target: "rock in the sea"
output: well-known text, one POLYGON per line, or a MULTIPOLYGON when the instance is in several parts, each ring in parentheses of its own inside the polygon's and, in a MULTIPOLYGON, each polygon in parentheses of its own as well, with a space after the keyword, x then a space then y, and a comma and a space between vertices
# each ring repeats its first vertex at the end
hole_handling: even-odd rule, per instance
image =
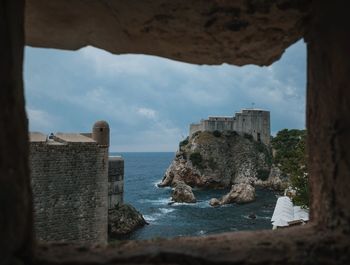
POLYGON ((229 193, 223 196, 220 200, 216 199, 211 199, 209 203, 211 206, 215 206, 233 203, 246 203, 251 202, 255 200, 255 188, 251 185, 247 183, 242 183, 233 185, 229 193))
POLYGON ((239 183, 241 184, 237 184, 233 185, 230 192, 222 198, 222 204, 237 203, 244 203, 251 202, 255 200, 255 189, 252 185, 245 183, 239 183))
POLYGON ((252 219, 256 219, 256 214, 252 213, 248 215, 248 218, 252 219))
POLYGON ((209 202, 210 205, 216 207, 216 206, 220 206, 220 200, 216 198, 212 198, 209 202))
POLYGON ((174 202, 187 203, 195 203, 196 201, 196 199, 193 193, 192 188, 188 185, 181 181, 179 182, 177 182, 175 187, 172 193, 172 199, 174 202))
POLYGON ((141 213, 137 211, 134 207, 128 204, 120 204, 115 206, 115 208, 109 210, 108 217, 108 233, 111 238, 117 238, 124 235, 128 234, 132 232, 138 228, 148 224, 143 217, 141 213))

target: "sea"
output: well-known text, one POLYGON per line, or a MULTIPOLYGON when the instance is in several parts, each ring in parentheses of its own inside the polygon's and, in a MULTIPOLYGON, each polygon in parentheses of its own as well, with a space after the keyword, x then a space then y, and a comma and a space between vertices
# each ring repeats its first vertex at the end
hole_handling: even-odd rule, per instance
POLYGON ((111 153, 111 155, 120 155, 124 158, 125 164, 124 189, 124 202, 129 203, 142 213, 145 219, 149 224, 126 236, 122 239, 134 240, 161 238, 169 238, 183 236, 203 236, 218 233, 233 231, 271 229, 271 219, 278 193, 265 189, 256 188, 256 199, 254 202, 245 204, 231 204, 219 207, 211 207, 208 201, 212 198, 219 198, 230 191, 228 189, 214 190, 193 188, 193 191, 197 200, 196 204, 178 203, 170 204, 172 190, 170 187, 162 188, 156 186, 162 179, 166 170, 176 155, 172 152, 130 152, 126 153, 111 153), (248 218, 251 214, 256 215, 255 219, 248 218))

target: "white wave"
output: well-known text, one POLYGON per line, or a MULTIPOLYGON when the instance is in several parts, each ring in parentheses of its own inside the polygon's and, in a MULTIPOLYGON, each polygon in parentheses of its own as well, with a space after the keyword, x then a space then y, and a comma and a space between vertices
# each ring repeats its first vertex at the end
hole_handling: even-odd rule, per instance
POLYGON ((169 189, 173 189, 173 188, 169 186, 161 187, 160 187, 157 185, 162 183, 163 182, 158 180, 152 183, 152 185, 158 189, 167 189, 165 190, 169 189))
POLYGON ((197 206, 200 208, 212 208, 212 206, 210 206, 209 201, 209 200, 205 201, 201 201, 197 202, 197 206))
POLYGON ((207 232, 205 230, 201 230, 196 233, 197 235, 202 236, 206 234, 207 232))
POLYGON ((164 214, 167 214, 172 212, 176 210, 175 209, 169 208, 159 208, 160 212, 164 214))
POLYGON ((169 201, 170 203, 170 198, 159 198, 154 200, 148 199, 141 199, 137 201, 140 203, 149 203, 155 205, 168 205, 169 201))
POLYGON ((160 211, 149 215, 144 215, 144 219, 148 222, 154 224, 156 224, 155 220, 156 221, 164 217, 169 218, 166 215, 176 210, 176 209, 163 208, 159 208, 158 211, 160 211))
POLYGON ((181 206, 187 206, 199 208, 208 208, 212 206, 209 205, 209 201, 198 201, 200 202, 192 203, 180 203, 178 202, 172 203, 172 206, 176 206, 174 207, 181 206))
POLYGON ((271 216, 257 216, 257 219, 262 219, 269 220, 273 217, 271 216))
POLYGON ((158 181, 153 182, 153 186, 157 188, 159 188, 158 184, 159 184, 163 181, 156 180, 158 181))
POLYGON ((159 184, 162 182, 157 181, 153 183, 153 185, 154 187, 159 188, 158 185, 159 184))
POLYGON ((159 218, 155 218, 157 217, 153 215, 143 215, 144 219, 148 222, 152 222, 157 220, 159 218))

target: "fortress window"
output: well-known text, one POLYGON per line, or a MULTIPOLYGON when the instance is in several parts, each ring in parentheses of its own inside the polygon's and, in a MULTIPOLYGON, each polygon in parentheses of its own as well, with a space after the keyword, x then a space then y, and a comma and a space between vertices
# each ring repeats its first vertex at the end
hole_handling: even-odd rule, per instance
MULTIPOLYGON (((256 235, 248 233, 239 233, 233 236, 229 235, 179 241, 155 241, 135 243, 136 251, 120 246, 122 255, 121 263, 157 263, 161 260, 167 261, 171 259, 175 263, 236 263, 259 264, 278 263, 279 260, 286 264, 308 263, 313 264, 325 263, 332 264, 341 263, 345 264, 349 261, 347 232, 349 222, 349 208, 346 202, 350 197, 345 191, 349 181, 346 169, 343 165, 349 158, 346 148, 347 132, 346 108, 338 108, 339 104, 350 99, 345 86, 338 85, 346 82, 348 78, 345 73, 350 69, 346 60, 341 61, 337 58, 347 57, 346 29, 335 32, 331 27, 338 28, 350 20, 343 11, 346 1, 336 1, 329 6, 321 1, 300 1, 311 2, 308 6, 300 5, 300 9, 294 9, 294 15, 304 10, 299 21, 300 33, 294 37, 304 35, 308 46, 308 86, 307 109, 316 117, 308 120, 310 156, 316 156, 311 159, 311 185, 314 191, 312 203, 313 225, 288 231, 266 231, 256 235), (337 127, 345 130, 340 133, 335 130, 330 130, 328 125, 333 125, 333 119, 337 119, 337 127), (318 136, 323 140, 334 139, 337 148, 325 141, 318 141, 318 136), (339 71, 329 71, 329 66, 333 66, 338 61, 339 71), (202 251, 211 244, 212 248, 206 254, 202 251), (338 167, 337 172, 330 172, 329 167, 338 167), (259 255, 259 252, 271 253, 271 256, 259 255), (335 154, 337 159, 333 161, 334 157, 328 154, 335 154), (329 98, 330 90, 334 98, 329 98), (305 22, 304 15, 308 18, 305 22), (233 242, 227 246, 221 246, 233 242), (179 243, 184 245, 177 247, 179 243)), ((8 216, 1 216, 7 223, 14 224, 9 228, 18 227, 14 235, 21 235, 22 231, 27 233, 21 237, 16 238, 4 229, 1 234, 2 250, 0 260, 8 260, 12 263, 26 263, 32 256, 31 249, 36 246, 26 238, 31 238, 31 222, 20 222, 21 217, 16 210, 16 205, 27 206, 19 210, 24 213, 31 211, 30 204, 23 203, 27 198, 26 191, 29 176, 26 171, 23 157, 27 155, 18 143, 11 151, 6 144, 1 158, 6 162, 0 165, 0 169, 6 171, 1 173, 1 180, 10 187, 18 187, 20 192, 14 188, 16 199, 11 201, 11 209, 8 216), (18 162, 18 174, 14 180, 6 178, 8 173, 6 166, 13 162, 18 162), (21 257, 29 257, 22 261, 21 257), (28 230, 22 229, 21 224, 28 230)), ((36 263, 64 263, 79 264, 86 263, 90 257, 94 257, 95 264, 116 263, 121 256, 113 256, 110 250, 94 254, 98 251, 85 248, 73 248, 62 244, 40 246, 35 256, 36 263), (58 259, 62 256, 64 261, 58 259)), ((7 62, 11 55, 21 54, 20 46, 21 41, 14 42, 11 48, 8 44, 18 31, 22 32, 21 21, 23 22, 23 1, 11 1, 5 0, 3 22, 1 30, 4 35, 3 53, 7 62), (7 22, 13 18, 16 23, 7 22), (7 35, 12 38, 7 41, 7 35)), ((15 140, 23 141, 26 128, 22 119, 15 119, 3 130, 15 140)), ((24 107, 22 101, 16 101, 9 109, 12 90, 5 89, 1 105, 3 109, 8 108, 9 112, 0 117, 3 122, 14 111, 18 112, 24 107)), ((16 66, 12 73, 21 80, 21 71, 17 61, 22 61, 21 56, 15 56, 12 64, 16 66)), ((40 11, 40 4, 26 9, 29 19, 26 35, 31 36, 30 18, 35 6, 40 11)), ((165 45, 160 52, 154 47, 154 54, 163 54, 172 47, 165 45)), ((292 19, 287 15, 284 22, 279 19, 275 23, 278 27, 292 19)), ((288 12, 288 5, 279 5, 281 12, 288 12)), ((68 29, 78 35, 82 27, 68 29)), ((1 201, 2 213, 9 208, 1 201)), ((52 34, 59 32, 59 28, 52 26, 52 34)), ((164 40, 169 40, 172 35, 163 34, 164 40)), ((66 42, 65 38, 61 38, 54 43, 66 42)), ((179 51, 186 51, 186 47, 179 46, 179 51)), ((267 14, 268 22, 275 16, 267 14)), ((143 42, 140 42, 140 51, 143 52, 143 42)), ((48 48, 51 42, 44 40, 48 48)), ((257 46, 258 53, 262 50, 261 46, 257 46)), ((191 6, 195 12, 198 5, 191 6)), ((204 47, 209 47, 212 42, 208 42, 204 47)), ((6 143, 7 139, 2 139, 1 144, 6 143)), ((158 24, 167 27, 167 23, 158 24)), ((219 59, 213 63, 221 63, 219 59)), ((101 24, 96 23, 96 29, 101 24)), ((166 13, 168 7, 164 7, 166 13)), ((248 43, 247 39, 243 45, 248 43)), ((144 50, 148 50, 146 45, 144 50)))

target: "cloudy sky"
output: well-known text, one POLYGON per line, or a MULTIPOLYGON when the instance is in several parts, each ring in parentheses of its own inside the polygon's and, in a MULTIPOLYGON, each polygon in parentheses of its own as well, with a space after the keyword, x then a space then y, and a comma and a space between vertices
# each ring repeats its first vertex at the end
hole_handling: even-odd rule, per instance
POLYGON ((50 49, 25 48, 25 81, 26 105, 31 131, 52 132, 89 132, 95 121, 103 119, 109 122, 111 129, 111 151, 176 151, 179 141, 188 135, 188 125, 210 115, 232 115, 235 111, 252 106, 270 110, 272 135, 282 128, 305 128, 306 47, 303 41, 299 41, 288 49, 279 61, 268 67, 259 67, 251 65, 240 67, 225 64, 218 66, 194 65, 152 56, 138 55, 114 55, 92 47, 87 47, 77 51, 66 51, 50 49))

